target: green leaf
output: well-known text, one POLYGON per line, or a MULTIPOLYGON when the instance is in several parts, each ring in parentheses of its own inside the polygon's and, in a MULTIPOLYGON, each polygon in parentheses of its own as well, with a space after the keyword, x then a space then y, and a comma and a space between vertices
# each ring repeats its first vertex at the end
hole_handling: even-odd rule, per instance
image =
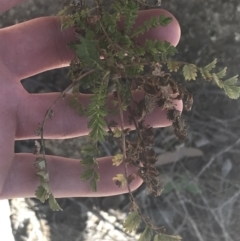
POLYGON ((156 41, 147 39, 145 43, 145 50, 151 53, 151 54, 155 54, 159 53, 159 50, 156 45, 156 41))
POLYGON ((59 205, 53 195, 54 194, 50 194, 48 202, 49 202, 49 207, 50 205, 51 210, 56 211, 62 211, 61 207, 59 205))
POLYGON ((129 76, 133 76, 139 74, 141 74, 143 72, 144 68, 145 67, 141 64, 134 66, 129 66, 125 68, 125 73, 129 76))
POLYGON ((228 79, 224 81, 220 80, 217 75, 218 74, 213 73, 213 78, 214 80, 220 88, 223 88, 225 92, 228 96, 229 98, 234 99, 238 99, 240 95, 240 87, 235 85, 236 84, 237 84, 238 79, 238 75, 234 76, 233 77, 228 79))
POLYGON ((224 85, 224 87, 223 87, 225 91, 225 92, 228 96, 229 98, 234 99, 238 99, 240 95, 240 87, 238 86, 232 86, 224 85))
POLYGON ((80 44, 75 45, 76 47, 76 53, 80 60, 84 62, 87 65, 85 66, 97 68, 101 70, 103 70, 101 61, 99 57, 99 55, 97 51, 97 47, 98 41, 94 40, 88 40, 81 36, 80 39, 80 44))
POLYGON ((171 45, 171 46, 168 47, 166 53, 170 56, 174 56, 177 52, 178 54, 177 48, 176 47, 171 45))
POLYGON ((217 75, 214 73, 212 75, 213 79, 220 88, 223 88, 224 86, 224 85, 223 81, 219 79, 217 75))
POLYGON ((117 174, 112 180, 115 182, 118 187, 124 188, 126 186, 127 182, 127 181, 124 175, 122 174, 117 174))
POLYGON ((135 30, 131 36, 131 38, 137 36, 141 35, 139 34, 144 34, 146 32, 150 30, 150 28, 156 28, 161 25, 162 26, 166 26, 173 21, 171 17, 167 17, 163 14, 158 17, 155 16, 150 19, 145 21, 144 24, 135 29, 135 30))
POLYGON ((148 226, 147 225, 144 231, 141 235, 138 241, 150 241, 152 236, 152 229, 148 226))
POLYGON ((93 40, 95 35, 93 31, 90 30, 86 32, 88 33, 85 34, 85 38, 88 40, 93 40))
POLYGON ((238 99, 240 95, 240 86, 234 85, 237 84, 238 79, 238 75, 235 76, 233 76, 233 77, 226 80, 222 82, 221 83, 222 88, 224 88, 225 92, 230 98, 234 99, 238 99))
POLYGON ((82 9, 80 12, 81 17, 84 18, 89 17, 90 16, 90 12, 87 10, 89 10, 87 7, 86 9, 82 9))
POLYGON ((104 73, 103 80, 100 86, 97 90, 97 88, 93 89, 93 91, 94 95, 90 98, 90 103, 88 107, 87 113, 87 117, 91 119, 89 120, 88 124, 88 128, 92 129, 89 134, 89 136, 92 140, 97 141, 104 141, 105 137, 103 137, 108 135, 108 133, 105 129, 107 125, 105 119, 108 113, 108 110, 106 109, 107 103, 106 105, 107 93, 107 88, 109 77, 108 73, 104 73))
POLYGON ((216 67, 217 59, 214 59, 212 63, 211 61, 211 63, 207 65, 202 68, 200 68, 200 72, 202 76, 205 80, 211 80, 212 78, 212 74, 210 72, 212 69, 216 67))
POLYGON ((139 216, 137 212, 133 212, 129 214, 123 225, 123 227, 126 233, 127 232, 131 232, 137 230, 137 229, 139 226, 141 222, 142 221, 140 216, 139 216))
POLYGON ((151 18, 149 22, 150 24, 148 27, 149 30, 151 28, 149 27, 157 28, 159 25, 158 19, 159 20, 156 16, 155 16, 151 18))
MULTIPOLYGON (((105 119, 101 118, 97 118, 98 117, 96 113, 97 112, 93 112, 92 116, 94 116, 88 123, 88 127, 90 128, 96 126, 102 127, 106 126, 106 122, 105 119)), ((103 113, 98 110, 99 116, 100 117, 100 114, 103 113)), ((103 114, 104 117, 106 112, 103 114)), ((89 117, 91 117, 90 114, 89 117)))
POLYGON ((132 43, 131 39, 126 35, 125 35, 121 36, 121 38, 119 40, 120 43, 124 45, 125 48, 127 48, 131 47, 132 43))
POLYGON ((85 169, 83 173, 81 175, 81 179, 85 181, 90 179, 91 178, 92 178, 94 170, 95 169, 87 168, 89 169, 85 169))
POLYGON ((163 14, 159 16, 159 23, 161 26, 165 26, 169 25, 172 21, 173 19, 170 17, 168 17, 163 14))
POLYGON ((122 136, 122 132, 119 128, 115 127, 113 130, 114 135, 112 135, 116 138, 118 138, 122 136))
POLYGON ((116 154, 115 157, 114 155, 112 159, 113 165, 118 166, 122 163, 123 159, 123 155, 121 154, 116 154))
POLYGON ((35 192, 36 197, 43 203, 48 199, 49 195, 49 194, 46 189, 42 186, 40 185, 35 192))
POLYGON ((205 71, 210 71, 214 68, 216 67, 217 59, 214 59, 213 62, 212 62, 204 67, 203 69, 207 70, 205 71))
POLYGON ((168 61, 167 64, 167 66, 170 72, 177 72, 180 66, 180 63, 176 61, 168 61))
POLYGON ((95 181, 99 181, 100 180, 100 176, 98 172, 95 170, 94 169, 93 178, 95 181))
POLYGON ((95 157, 96 147, 95 145, 87 144, 83 146, 81 150, 81 154, 88 157, 89 156, 93 157, 94 155, 95 157))
POLYGON ((203 68, 200 68, 200 72, 202 76, 205 80, 208 80, 212 78, 212 74, 210 72, 203 68))
POLYGON ((144 56, 146 52, 145 51, 144 47, 138 46, 136 46, 134 50, 135 50, 136 54, 140 56, 144 56))
POLYGON ((161 234, 157 234, 154 236, 154 240, 152 241, 181 241, 182 239, 180 236, 176 235, 171 235, 161 234))
POLYGON ((66 14, 71 7, 69 6, 65 6, 63 9, 58 12, 57 16, 61 16, 64 15, 62 16, 66 15, 66 14))
POLYGON ((226 85, 235 85, 237 83, 238 79, 238 75, 236 75, 228 79, 223 82, 225 86, 226 85))
POLYGON ((227 68, 226 66, 224 69, 217 73, 216 74, 219 79, 223 78, 226 74, 227 68))
POLYGON ((193 64, 188 64, 184 65, 183 69, 183 73, 185 80, 196 80, 197 74, 197 69, 195 65, 193 64))
POLYGON ((125 30, 124 32, 128 34, 132 28, 133 24, 134 24, 136 19, 138 15, 138 5, 133 1, 126 1, 123 6, 124 6, 123 11, 123 15, 125 16, 125 20, 124 22, 125 26, 125 30))
POLYGON ((82 158, 81 163, 80 161, 81 165, 82 165, 86 167, 89 167, 93 165, 94 163, 94 158, 92 156, 89 156, 82 158))
POLYGON ((50 189, 49 184, 48 182, 42 182, 41 180, 41 186, 45 189, 47 193, 50 193, 50 189))
POLYGON ((90 183, 90 187, 92 192, 96 192, 97 190, 97 181, 95 179, 91 179, 90 183))
POLYGON ((42 177, 44 181, 48 182, 49 180, 49 175, 45 170, 41 170, 36 173, 38 176, 42 177))
POLYGON ((103 126, 97 125, 95 125, 89 134, 89 136, 92 140, 97 141, 97 140, 100 141, 104 141, 105 139, 104 135, 105 136, 108 136, 108 132, 103 129, 103 126))
POLYGON ((168 55, 170 56, 174 56, 177 52, 177 51, 176 47, 172 46, 169 42, 165 41, 150 40, 148 38, 145 43, 145 50, 151 54, 155 61, 158 61, 161 56, 162 61, 166 62, 168 60, 166 59, 168 55))
POLYGON ((63 30, 68 29, 68 28, 73 26, 74 24, 74 22, 69 20, 64 19, 63 21, 62 19, 61 26, 61 30, 63 30))

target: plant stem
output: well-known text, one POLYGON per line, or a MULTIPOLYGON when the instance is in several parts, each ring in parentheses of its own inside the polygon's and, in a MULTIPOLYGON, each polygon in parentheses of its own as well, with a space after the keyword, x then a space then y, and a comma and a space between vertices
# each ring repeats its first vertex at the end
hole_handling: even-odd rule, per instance
MULTIPOLYGON (((126 152, 126 143, 124 129, 124 122, 122 106, 122 102, 120 97, 119 86, 117 88, 117 93, 119 105, 119 109, 120 113, 121 123, 120 122, 122 133, 122 146, 123 154, 124 160, 123 158, 124 166, 125 178, 128 180, 128 175, 127 163, 125 161, 126 157, 127 159, 126 152)), ((127 186, 130 197, 130 200, 135 203, 133 195, 130 187, 129 183, 127 180, 127 186)), ((117 81, 119 85, 119 80, 117 80, 117 81)))
POLYGON ((42 153, 45 163, 46 168, 46 172, 48 172, 47 164, 45 156, 45 151, 44 134, 44 129, 46 120, 52 117, 53 112, 53 108, 59 99, 64 97, 68 90, 69 90, 78 83, 81 79, 90 74, 94 72, 95 70, 93 69, 81 75, 68 86, 53 103, 50 108, 46 111, 46 113, 44 117, 44 119, 41 126, 41 139, 42 153))

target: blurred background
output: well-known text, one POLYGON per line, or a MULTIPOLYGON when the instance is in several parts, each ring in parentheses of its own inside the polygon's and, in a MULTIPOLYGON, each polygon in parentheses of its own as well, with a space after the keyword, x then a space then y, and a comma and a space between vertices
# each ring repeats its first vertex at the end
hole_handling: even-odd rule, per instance
MULTIPOLYGON (((133 193, 145 213, 159 226, 165 226, 168 234, 180 234, 184 240, 199 241, 234 241, 239 240, 240 232, 240 139, 240 100, 230 100, 218 87, 198 77, 197 81, 184 83, 193 95, 194 103, 192 111, 183 115, 187 123, 188 135, 188 140, 182 144, 175 138, 172 127, 161 129, 155 129, 155 149, 159 159, 157 163, 164 189, 163 194, 157 198, 147 195, 144 185, 133 193)), ((12 230, 16 241, 32 241, 37 240, 50 241, 85 241, 96 240, 126 241, 136 240, 137 234, 124 234, 122 227, 122 223, 128 212, 129 204, 128 195, 99 198, 70 198, 58 199, 64 212, 54 212, 49 209, 48 205, 42 204, 36 199, 17 199, 9 200, 11 212, 11 220, 12 230)), ((172 13, 179 21, 182 32, 182 37, 177 48, 179 52, 176 59, 203 66, 213 61, 214 57, 218 59, 217 72, 227 65, 228 69, 226 78, 239 74, 240 62, 240 0, 180 0, 162 0, 162 7, 172 13)), ((0 15, 0 27, 2 28, 43 16, 56 15, 63 5, 61 0, 31 0, 0 15)), ((61 92, 72 82, 67 76, 68 68, 50 71, 22 80, 23 87, 30 93, 61 92)), ((87 142, 86 136, 67 140, 46 140, 47 154, 75 158, 80 158, 81 145, 87 142)), ((34 152, 34 140, 27 141, 16 141, 15 152, 34 152)), ((105 142, 101 145, 103 155, 112 155, 116 151, 117 145, 105 142)), ((175 75, 176 81, 183 82, 182 75, 175 75)), ((139 232, 144 228, 140 227, 139 232)))

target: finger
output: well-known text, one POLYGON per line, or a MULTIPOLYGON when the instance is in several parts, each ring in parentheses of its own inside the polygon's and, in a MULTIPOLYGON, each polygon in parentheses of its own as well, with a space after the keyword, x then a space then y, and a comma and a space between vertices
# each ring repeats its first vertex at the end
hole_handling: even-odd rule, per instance
MULTIPOLYGON (((14 157, 14 144, 16 125, 16 118, 14 113, 9 111, 8 109, 5 105, 5 109, 1 108, 1 112, 0 121, 0 151, 1 155, 0 160, 0 196, 1 198, 1 193, 3 189, 3 186, 7 177, 8 172, 9 172, 12 166, 12 161, 14 157)), ((3 103, 0 103, 0 108, 2 104, 3 103)), ((1 90, 0 93, 1 95, 1 90)))
POLYGON ((8 10, 9 9, 10 9, 15 6, 19 5, 19 4, 28 1, 26 0, 0 0, 0 13, 2 13, 8 10))
MULTIPOLYGON (((156 28, 150 28, 150 30, 145 32, 146 33, 142 34, 135 38, 139 44, 143 46, 145 43, 147 38, 148 39, 153 40, 166 41, 170 42, 173 46, 177 46, 178 43, 180 39, 181 33, 180 25, 179 24, 175 17, 169 12, 163 9, 151 9, 149 10, 139 11, 138 16, 132 28, 133 30, 137 28, 139 26, 143 26, 145 21, 146 21, 153 17, 158 17, 162 14, 168 17, 172 17, 172 21, 168 26, 164 26, 166 27, 160 25, 156 28)), ((119 21, 118 25, 120 29, 124 29, 124 21, 119 21)))
POLYGON ((60 19, 56 17, 42 17, 6 28, 0 30, 0 40, 1 44, 0 49, 0 56, 12 74, 14 74, 19 80, 51 69, 68 66, 71 60, 74 56, 73 52, 68 48, 67 44, 75 39, 73 30, 72 29, 61 31, 61 26, 60 19))
MULTIPOLYGON (((49 93, 47 94, 27 94, 26 96, 19 105, 19 110, 17 119, 18 127, 17 125, 16 138, 18 140, 40 138, 35 135, 35 132, 38 126, 38 123, 42 123, 45 114, 55 100, 59 97, 60 93, 49 93)), ((54 112, 54 117, 46 121, 44 129, 44 138, 49 139, 61 139, 72 138, 89 134, 89 130, 86 123, 90 120, 85 117, 77 115, 75 111, 71 108, 69 106, 66 100, 60 99, 56 104, 53 110, 54 112)), ((145 123, 155 127, 165 127, 170 125, 173 123, 167 119, 166 112, 159 107, 155 107, 154 111, 145 118, 145 123)), ((90 101, 90 95, 82 94, 78 97, 83 106, 87 107, 90 101)), ((108 95, 107 108, 110 110, 116 110, 116 107, 110 102, 114 99, 114 95, 108 95)), ((134 126, 129 124, 128 121, 129 112, 124 112, 124 123, 125 127, 135 128, 134 126)), ((135 91, 133 94, 135 100, 139 101, 144 95, 143 91, 135 91)), ((113 120, 120 124, 120 115, 116 113, 116 115, 106 117, 108 121, 113 120)), ((174 101, 178 110, 182 111, 182 101, 174 101)))
MULTIPOLYGON (((128 192, 127 188, 118 188, 112 180, 113 177, 120 173, 124 173, 124 169, 123 164, 117 167, 112 165, 111 161, 111 157, 98 158, 99 167, 98 172, 100 175, 100 180, 97 184, 97 192, 92 192, 88 182, 81 182, 80 175, 84 169, 81 167, 79 160, 53 156, 46 156, 48 167, 50 182, 50 187, 52 192, 55 197, 95 197, 116 195, 128 192)), ((22 154, 15 154, 14 162, 13 164, 2 193, 0 199, 6 199, 24 197, 35 197, 35 191, 39 185, 39 181, 33 164, 36 158, 36 156, 32 154, 20 153, 22 154)), ((134 190, 142 184, 141 178, 136 178, 131 185, 131 189, 134 190)), ((135 173, 137 169, 135 167, 128 165, 129 174, 135 173)))
MULTIPOLYGON (((56 17, 43 17, 0 30, 0 40, 1 44, 0 49, 1 56, 10 70, 21 79, 44 71, 69 65, 74 56, 73 52, 65 45, 75 39, 75 35, 73 29, 61 31, 61 26, 60 19, 56 17)), ((156 9, 154 10, 150 10, 140 11, 137 19, 134 28, 143 23, 143 20, 149 19, 153 16, 164 14, 173 18, 173 22, 166 27, 160 27, 153 29, 151 29, 143 35, 136 38, 142 45, 145 39, 166 40, 175 45, 177 44, 180 38, 180 28, 178 23, 174 16, 165 10, 161 9, 156 9)), ((123 22, 118 22, 120 29, 124 29, 123 22)))

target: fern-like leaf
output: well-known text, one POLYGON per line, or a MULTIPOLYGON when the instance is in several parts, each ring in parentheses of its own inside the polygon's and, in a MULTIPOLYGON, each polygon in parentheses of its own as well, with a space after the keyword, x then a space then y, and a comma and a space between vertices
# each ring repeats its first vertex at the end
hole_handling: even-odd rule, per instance
POLYGON ((177 53, 177 49, 168 42, 167 41, 163 41, 163 42, 155 40, 151 40, 147 39, 145 43, 145 51, 151 54, 154 59, 154 61, 158 61, 160 60, 165 62, 166 61, 168 56, 173 56, 177 53))
POLYGON ((222 79, 221 81, 218 77, 214 72, 212 75, 213 79, 217 85, 221 88, 223 88, 224 85, 222 79))
POLYGON ((196 80, 197 74, 197 69, 195 65, 193 64, 188 64, 184 65, 183 69, 183 73, 185 80, 196 80))
POLYGON ((207 65, 202 68, 200 68, 200 72, 202 76, 205 80, 210 80, 212 79, 211 70, 215 68, 216 67, 217 59, 214 59, 211 63, 207 65))
POLYGON ((225 91, 225 92, 228 96, 229 98, 234 99, 238 99, 240 95, 240 86, 228 85, 224 85, 224 87, 223 87, 225 91))
POLYGON ((97 190, 97 182, 99 181, 100 177, 97 171, 98 165, 98 161, 97 163, 96 156, 98 151, 97 146, 97 142, 93 143, 89 142, 91 143, 89 143, 82 147, 81 153, 82 159, 80 163, 84 167, 84 171, 82 172, 80 176, 83 181, 89 181, 90 189, 94 192, 98 191, 97 190))
POLYGON ((123 225, 123 227, 126 233, 127 232, 131 232, 137 230, 137 229, 142 221, 141 218, 137 212, 133 212, 129 214, 123 225))
POLYGON ((124 14, 125 18, 125 32, 127 35, 130 31, 138 15, 138 8, 137 4, 133 1, 128 1, 124 3, 125 7, 124 9, 126 9, 123 14, 124 14))
POLYGON ((240 96, 240 86, 238 86, 236 85, 238 81, 238 75, 236 75, 224 81, 220 80, 217 74, 213 73, 212 75, 214 80, 219 87, 224 89, 225 93, 227 94, 229 98, 234 99, 238 99, 240 96))
POLYGON ((94 164, 95 160, 95 158, 91 156, 86 156, 88 157, 83 157, 81 161, 81 165, 82 165, 86 168, 90 167, 94 164))
POLYGON ((50 205, 51 210, 56 211, 62 211, 62 209, 59 204, 58 204, 56 200, 52 194, 50 194, 48 202, 49 202, 49 207, 50 205))
POLYGON ((144 26, 139 26, 133 33, 131 36, 131 38, 137 36, 141 35, 139 34, 144 34, 146 32, 150 30, 150 28, 156 28, 161 25, 162 26, 166 26, 172 22, 172 18, 170 17, 168 17, 163 14, 162 14, 158 17, 155 16, 150 19, 145 21, 143 25, 144 26))
POLYGON ((180 66, 180 63, 176 61, 168 61, 167 64, 167 66, 170 72, 177 72, 180 66))
POLYGON ((123 155, 121 154, 116 154, 115 157, 114 155, 112 159, 113 165, 118 166, 122 163, 123 159, 123 155))
POLYGON ((49 175, 45 170, 41 170, 35 173, 43 180, 41 181, 49 182, 49 175))
POLYGON ((124 188, 127 184, 127 180, 123 174, 118 174, 114 177, 112 178, 114 179, 112 179, 118 187, 124 188))
POLYGON ((224 69, 217 73, 216 74, 219 79, 223 78, 226 74, 227 68, 226 66, 224 69))
POLYGON ((98 41, 94 40, 90 40, 85 38, 81 36, 80 39, 80 43, 76 45, 75 44, 76 52, 76 53, 80 60, 81 61, 85 63, 85 67, 91 67, 103 70, 103 67, 100 59, 97 50, 98 41))
POLYGON ((211 70, 215 68, 217 63, 217 59, 214 59, 212 62, 204 67, 205 70, 210 72, 211 70))
POLYGON ((49 194, 47 190, 41 185, 40 185, 35 192, 36 197, 43 203, 49 198, 49 194))
POLYGON ((236 75, 224 81, 224 85, 231 85, 231 86, 236 84, 238 80, 238 75, 236 75))
POLYGON ((92 179, 93 175, 94 169, 90 168, 89 169, 85 169, 83 173, 81 175, 81 179, 84 181, 91 179, 92 179))
POLYGON ((212 78, 212 74, 210 72, 203 68, 200 68, 200 72, 202 76, 204 79, 205 80, 210 80, 212 78))
POLYGON ((146 226, 144 231, 141 235, 138 241, 147 241, 151 240, 152 234, 153 234, 152 231, 153 231, 151 227, 147 226, 146 226))
POLYGON ((159 20, 158 20, 160 25, 162 26, 166 26, 170 24, 171 23, 173 19, 170 17, 168 17, 163 14, 159 16, 159 20))
POLYGON ((106 138, 103 137, 109 134, 108 133, 105 129, 107 125, 105 118, 108 114, 108 110, 106 109, 107 103, 106 104, 107 98, 107 92, 110 72, 108 70, 104 75, 102 80, 98 89, 94 89, 93 91, 94 95, 90 98, 90 103, 88 107, 87 116, 90 119, 88 123, 88 128, 92 129, 90 133, 89 134, 90 138, 94 140, 95 141, 102 141, 106 138))
POLYGON ((122 132, 119 128, 115 127, 113 130, 113 136, 116 138, 118 138, 122 136, 122 132))

